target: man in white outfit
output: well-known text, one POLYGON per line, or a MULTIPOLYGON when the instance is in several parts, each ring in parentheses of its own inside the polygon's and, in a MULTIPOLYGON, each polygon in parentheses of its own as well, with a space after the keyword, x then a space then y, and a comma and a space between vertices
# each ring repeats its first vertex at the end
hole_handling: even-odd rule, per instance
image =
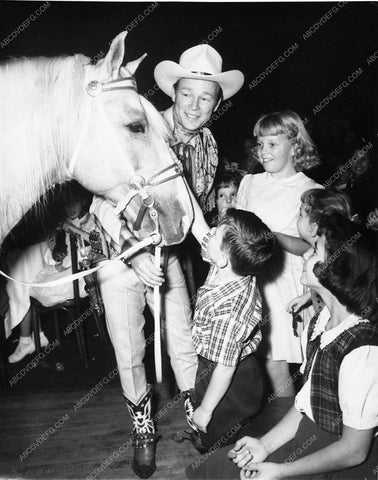
MULTIPOLYGON (((197 356, 194 350, 191 335, 191 307, 184 277, 176 254, 171 251, 168 258, 166 272, 155 266, 151 251, 144 250, 130 258, 127 263, 113 262, 98 271, 98 277, 105 309, 108 329, 115 351, 123 393, 133 422, 133 439, 135 448, 133 469, 140 478, 148 478, 155 470, 155 450, 156 436, 154 423, 151 417, 151 386, 147 384, 145 369, 143 362, 146 342, 143 331, 145 320, 143 313, 146 303, 153 312, 153 286, 164 284, 164 299, 166 346, 178 387, 185 397, 194 386, 197 367, 197 356)), ((199 45, 185 51, 180 58, 179 64, 168 61, 161 62, 155 69, 155 79, 162 90, 171 96, 174 103, 163 115, 176 139, 175 144, 179 143, 186 148, 184 170, 192 173, 189 182, 197 199, 204 205, 210 192, 217 162, 216 145, 209 130, 203 128, 223 98, 228 99, 240 89, 244 81, 243 73, 236 71, 222 72, 222 57, 209 45, 199 45)), ((121 219, 113 214, 113 206, 96 196, 89 211, 95 215, 107 240, 109 259, 137 242, 121 219)))

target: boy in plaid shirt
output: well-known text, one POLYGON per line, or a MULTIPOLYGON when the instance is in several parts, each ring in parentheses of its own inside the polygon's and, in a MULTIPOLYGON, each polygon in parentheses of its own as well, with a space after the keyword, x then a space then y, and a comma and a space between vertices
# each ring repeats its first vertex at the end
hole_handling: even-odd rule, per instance
POLYGON ((198 291, 192 331, 194 346, 199 358, 194 397, 194 403, 197 408, 188 417, 188 422, 197 432, 192 434, 192 441, 202 454, 219 440, 223 446, 233 441, 242 421, 246 420, 259 411, 263 390, 263 382, 261 372, 255 354, 261 340, 260 323, 262 319, 262 309, 260 292, 256 284, 256 274, 265 269, 273 258, 276 246, 275 237, 269 229, 255 214, 243 210, 229 209, 218 225, 203 241, 203 257, 212 264, 205 283, 198 291))

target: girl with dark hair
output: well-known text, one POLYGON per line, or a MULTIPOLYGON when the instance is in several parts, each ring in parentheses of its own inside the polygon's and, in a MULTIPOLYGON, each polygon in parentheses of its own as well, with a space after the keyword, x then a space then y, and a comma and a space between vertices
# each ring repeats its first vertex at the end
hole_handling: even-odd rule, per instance
POLYGON ((229 208, 235 208, 238 189, 242 176, 236 172, 228 172, 224 172, 220 174, 214 185, 216 202, 216 206, 212 211, 205 214, 205 218, 210 227, 214 227, 218 225, 219 222, 229 208))

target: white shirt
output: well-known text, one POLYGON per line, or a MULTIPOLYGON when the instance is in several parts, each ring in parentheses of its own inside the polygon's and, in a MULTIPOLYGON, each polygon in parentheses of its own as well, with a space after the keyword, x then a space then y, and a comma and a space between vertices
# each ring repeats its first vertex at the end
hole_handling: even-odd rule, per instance
MULTIPOLYGON (((339 388, 338 392, 340 408, 343 414, 343 425, 360 430, 378 427, 378 346, 362 346, 347 354, 341 363, 339 373, 339 388)), ((361 322, 368 322, 352 314, 337 326, 326 331, 325 328, 331 316, 328 310, 325 306, 319 316, 313 334, 312 339, 321 334, 320 345, 322 350, 344 331, 361 322)), ((308 379, 296 396, 295 403, 297 410, 306 414, 310 419, 314 420, 310 401, 311 387, 311 376, 314 363, 314 359, 308 379)), ((303 333, 302 344, 305 352, 307 342, 308 326, 303 333)), ((306 364, 305 360, 301 367, 302 374, 306 364)))
POLYGON ((123 229, 121 236, 121 231, 122 227, 127 225, 120 219, 119 215, 114 214, 114 207, 106 200, 98 196, 94 196, 90 209, 90 213, 96 217, 101 226, 104 230, 107 242, 118 252, 120 252, 123 242, 133 236, 129 230, 123 229))
POLYGON ((268 171, 257 175, 246 175, 242 180, 238 190, 237 203, 237 208, 254 212, 272 231, 294 236, 298 237, 297 222, 297 217, 301 203, 300 196, 307 190, 313 188, 324 188, 318 184, 301 172, 298 172, 290 177, 281 179, 273 177, 268 171))

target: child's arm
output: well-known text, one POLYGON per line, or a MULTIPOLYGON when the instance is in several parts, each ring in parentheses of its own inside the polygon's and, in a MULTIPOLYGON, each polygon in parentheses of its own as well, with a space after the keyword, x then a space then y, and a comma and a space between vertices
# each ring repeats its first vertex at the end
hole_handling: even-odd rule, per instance
POLYGON ((198 427, 198 429, 206 433, 208 423, 210 422, 213 412, 226 392, 231 382, 236 366, 225 366, 219 363, 218 363, 214 370, 209 384, 200 406, 194 411, 192 419, 194 424, 198 427))
POLYGON ((292 236, 277 232, 273 232, 282 248, 286 251, 294 255, 301 256, 310 248, 310 244, 300 238, 292 236))
POLYGON ((194 196, 189 187, 188 188, 189 195, 193 206, 194 219, 191 227, 191 231, 194 236, 200 245, 202 240, 206 234, 210 231, 210 229, 205 219, 202 211, 197 201, 194 196))
POLYGON ((299 424, 303 416, 294 406, 285 414, 281 421, 262 437, 258 439, 246 436, 237 441, 233 449, 229 451, 228 455, 239 468, 244 468, 248 463, 251 469, 251 459, 260 462, 264 460, 271 454, 294 438, 299 424))
POLYGON ((287 304, 286 309, 289 313, 296 312, 297 312, 306 306, 311 300, 311 293, 310 291, 300 296, 298 296, 293 299, 287 304))
MULTIPOLYGON (((374 429, 363 430, 359 430, 343 425, 343 433, 340 439, 314 453, 291 462, 286 462, 281 464, 269 463, 250 463, 242 469, 248 473, 240 475, 242 479, 250 478, 249 471, 257 472, 257 475, 267 480, 288 478, 306 475, 314 475, 342 470, 356 466, 364 462, 368 454, 374 434, 374 429)), ((316 436, 314 433, 312 441, 316 441, 316 436)), ((295 458, 295 451, 292 456, 295 458)))
POLYGON ((82 229, 76 226, 70 222, 69 221, 65 221, 62 226, 62 228, 65 232, 69 233, 73 233, 79 235, 81 235, 84 239, 86 241, 89 243, 89 233, 82 229))

